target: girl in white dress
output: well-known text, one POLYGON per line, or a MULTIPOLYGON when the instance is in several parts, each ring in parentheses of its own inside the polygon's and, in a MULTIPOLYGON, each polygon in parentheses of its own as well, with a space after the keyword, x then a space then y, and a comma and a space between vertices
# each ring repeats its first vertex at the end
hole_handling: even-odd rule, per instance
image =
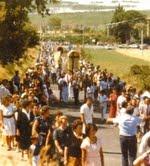
POLYGON ((12 147, 11 146, 13 138, 16 134, 15 120, 14 115, 14 110, 13 106, 10 101, 11 101, 11 100, 10 96, 7 96, 3 98, 2 101, 2 105, 0 107, 0 112, 1 124, 3 132, 3 134, 6 138, 6 142, 7 144, 8 150, 11 150, 12 147))
POLYGON ((68 86, 68 97, 71 101, 73 99, 74 95, 73 94, 73 90, 72 81, 69 81, 68 86))
POLYGON ((97 128, 96 125, 92 124, 88 124, 86 127, 86 134, 87 136, 83 141, 81 145, 82 153, 82 166, 104 166, 104 160, 102 146, 101 141, 100 139, 96 137, 97 128))

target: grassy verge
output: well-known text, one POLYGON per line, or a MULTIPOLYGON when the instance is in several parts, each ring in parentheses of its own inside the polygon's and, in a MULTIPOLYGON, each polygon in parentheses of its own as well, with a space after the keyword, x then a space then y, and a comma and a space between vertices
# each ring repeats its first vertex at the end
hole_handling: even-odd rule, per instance
POLYGON ((0 80, 5 79, 10 79, 13 75, 15 71, 15 70, 19 70, 21 76, 23 75, 28 68, 29 67, 34 65, 35 59, 38 52, 38 49, 36 48, 32 49, 28 49, 28 50, 23 58, 18 61, 19 62, 9 64, 4 66, 0 65, 0 80))
MULTIPOLYGON (((106 24, 111 22, 112 17, 114 13, 113 11, 109 11, 105 12, 104 11, 98 12, 94 12, 93 10, 93 12, 75 13, 69 13, 53 14, 50 16, 42 17, 39 15, 30 15, 30 20, 39 30, 41 25, 45 25, 45 26, 49 24, 49 19, 54 16, 56 16, 60 17, 62 21, 62 25, 82 25, 80 24, 87 26, 94 26, 96 27, 101 24, 100 29, 102 29, 106 28, 105 25, 106 24)), ((141 11, 141 13, 142 13, 149 17, 150 15, 150 11, 141 11)))
POLYGON ((103 68, 107 68, 109 72, 111 72, 125 80, 127 83, 140 88, 140 82, 138 82, 136 78, 132 77, 129 73, 130 71, 130 67, 136 64, 139 65, 150 65, 150 62, 127 56, 123 55, 119 53, 114 50, 95 49, 94 49, 86 49, 85 52, 91 55, 91 60, 94 64, 99 65, 103 68))

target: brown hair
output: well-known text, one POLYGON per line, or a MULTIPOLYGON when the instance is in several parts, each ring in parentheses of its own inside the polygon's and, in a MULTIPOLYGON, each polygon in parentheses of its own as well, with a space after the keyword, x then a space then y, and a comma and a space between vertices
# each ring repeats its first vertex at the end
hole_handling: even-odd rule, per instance
POLYGON ((81 120, 80 119, 76 119, 73 123, 72 125, 72 129, 75 130, 78 126, 83 124, 81 120))
POLYGON ((89 136, 90 132, 92 128, 96 131, 98 130, 97 126, 94 124, 87 124, 86 127, 86 136, 89 136))
POLYGON ((7 102, 9 98, 10 100, 10 95, 6 95, 8 96, 4 96, 2 99, 2 102, 1 102, 4 106, 6 104, 6 100, 7 102))
POLYGON ((48 111, 49 109, 50 111, 50 107, 47 105, 44 106, 43 105, 40 111, 41 115, 42 115, 48 111))

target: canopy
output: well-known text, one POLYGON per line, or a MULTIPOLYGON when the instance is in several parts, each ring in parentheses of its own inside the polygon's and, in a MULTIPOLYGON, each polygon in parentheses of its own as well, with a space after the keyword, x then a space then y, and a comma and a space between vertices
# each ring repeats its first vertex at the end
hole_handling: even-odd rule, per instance
POLYGON ((80 57, 80 53, 79 52, 75 50, 71 50, 68 54, 68 57, 74 58, 72 57, 76 58, 79 58, 80 57))

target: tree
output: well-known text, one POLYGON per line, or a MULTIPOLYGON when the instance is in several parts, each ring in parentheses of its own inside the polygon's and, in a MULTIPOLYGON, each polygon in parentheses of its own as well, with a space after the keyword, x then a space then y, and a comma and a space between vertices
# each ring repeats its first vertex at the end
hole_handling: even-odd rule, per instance
POLYGON ((134 76, 136 78, 137 82, 139 82, 142 89, 146 90, 150 90, 150 83, 149 85, 150 81, 150 66, 146 66, 140 65, 142 66, 137 65, 133 65, 135 66, 132 66, 130 70, 131 76, 134 76))
POLYGON ((55 16, 51 17, 49 21, 50 25, 51 28, 54 29, 61 29, 61 22, 62 22, 61 18, 57 17, 58 16, 55 16))
MULTIPOLYGON (((143 32, 144 32, 144 30, 146 28, 144 23, 137 23, 134 25, 135 32, 137 33, 135 34, 137 39, 139 40, 141 39, 142 40, 143 37, 143 32)), ((141 41, 142 42, 142 41, 141 41)))
POLYGON ((22 57, 27 48, 32 47, 38 44, 39 39, 38 35, 35 30, 31 25, 29 21, 28 15, 29 11, 37 9, 38 13, 42 14, 43 16, 46 9, 46 5, 48 2, 48 0, 1 0, 0 2, 3 2, 4 11, 5 11, 2 19, 0 19, 0 61, 4 64, 10 63, 15 61, 22 57))
POLYGON ((113 16, 112 21, 112 26, 111 31, 112 35, 116 37, 116 39, 122 43, 126 43, 128 40, 129 42, 132 35, 135 39, 137 36, 137 30, 134 29, 134 25, 137 23, 140 23, 145 21, 145 15, 144 15, 137 11, 132 10, 128 11, 125 11, 123 7, 119 5, 116 9, 113 16))

